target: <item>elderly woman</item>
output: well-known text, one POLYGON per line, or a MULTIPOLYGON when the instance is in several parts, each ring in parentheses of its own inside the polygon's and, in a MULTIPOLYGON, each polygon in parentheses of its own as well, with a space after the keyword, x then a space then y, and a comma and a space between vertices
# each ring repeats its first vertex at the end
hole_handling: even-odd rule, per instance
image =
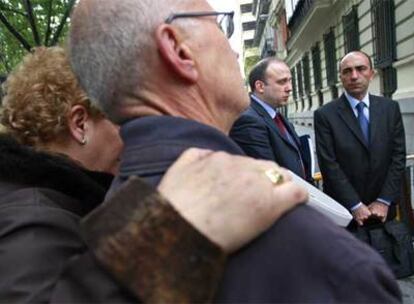
POLYGON ((78 233, 78 220, 102 202, 118 166, 118 159, 122 145, 117 126, 111 123, 90 101, 80 87, 72 72, 64 50, 58 47, 48 48, 38 48, 24 58, 22 62, 9 76, 4 86, 5 90, 1 120, 7 134, 0 137, 0 271, 4 279, 0 280, 0 299, 19 302, 24 301, 37 302, 46 301, 55 279, 67 258, 82 250, 78 233))

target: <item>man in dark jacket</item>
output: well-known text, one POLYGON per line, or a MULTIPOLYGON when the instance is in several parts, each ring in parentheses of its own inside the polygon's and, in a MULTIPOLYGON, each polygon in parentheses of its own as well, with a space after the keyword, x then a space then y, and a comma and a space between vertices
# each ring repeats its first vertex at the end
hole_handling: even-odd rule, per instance
MULTIPOLYGON (((130 175, 138 174, 155 185, 179 154, 188 147, 199 147, 242 155, 242 151, 227 135, 235 120, 250 102, 244 90, 236 55, 231 49, 227 39, 233 33, 232 12, 215 12, 205 0, 139 0, 82 0, 73 15, 70 39, 71 60, 75 71, 84 87, 112 119, 122 123, 121 132, 125 145, 121 160, 120 172, 113 187, 117 189, 130 175)), ((308 206, 303 206, 294 209, 248 246, 230 256, 215 301, 222 302, 397 302, 402 298, 394 278, 382 259, 375 252, 308 206)), ((98 255, 101 263, 113 268, 109 260, 121 254, 98 255)), ((274 174, 275 189, 284 185, 283 179, 274 174)), ((265 193, 261 188, 262 177, 258 177, 256 190, 265 193)), ((252 189, 240 190, 240 198, 252 192, 252 189)), ((231 219, 243 219, 236 212, 231 219)), ((233 183, 229 182, 224 188, 233 189, 233 183)), ((251 212, 256 212, 256 206, 252 204, 251 212)), ((120 275, 127 282, 129 277, 120 275)), ((258 202, 263 198, 257 195, 258 202)))
POLYGON ((353 215, 355 222, 362 226, 369 218, 377 218, 383 222, 388 218, 395 218, 395 205, 400 192, 402 175, 405 167, 405 139, 403 123, 398 103, 389 99, 369 94, 368 90, 369 84, 374 76, 371 60, 367 54, 359 51, 355 51, 345 55, 340 64, 340 77, 345 90, 341 97, 323 106, 315 112, 315 123, 316 145, 319 164, 323 178, 324 191, 347 208, 353 215))
POLYGON ((285 106, 292 90, 292 76, 289 68, 283 61, 270 57, 259 61, 252 69, 249 75, 249 84, 252 92, 250 96, 251 102, 249 107, 235 122, 230 132, 230 136, 243 150, 247 155, 259 159, 265 159, 277 162, 279 165, 287 168, 305 180, 312 180, 310 169, 310 164, 306 162, 300 140, 292 125, 280 111, 280 107, 285 106))

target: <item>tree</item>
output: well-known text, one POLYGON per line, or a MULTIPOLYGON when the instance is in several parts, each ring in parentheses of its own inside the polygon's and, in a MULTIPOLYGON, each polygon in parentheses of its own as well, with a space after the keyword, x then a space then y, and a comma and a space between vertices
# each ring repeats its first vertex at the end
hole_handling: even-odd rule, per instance
POLYGON ((65 37, 67 32, 70 13, 77 0, 0 0, 0 74, 7 74, 20 61, 22 57, 34 47, 39 46, 52 46, 58 44, 65 37))

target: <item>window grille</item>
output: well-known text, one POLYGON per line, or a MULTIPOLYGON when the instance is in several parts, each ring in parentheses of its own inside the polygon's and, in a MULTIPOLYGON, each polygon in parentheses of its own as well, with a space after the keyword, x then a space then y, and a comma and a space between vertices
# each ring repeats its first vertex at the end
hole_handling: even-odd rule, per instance
POLYGON ((337 63, 336 54, 335 37, 334 32, 332 27, 329 32, 323 36, 324 43, 325 57, 326 66, 327 80, 328 86, 333 86, 336 84, 337 80, 337 63))
POLYGON ((302 59, 303 72, 304 90, 306 94, 306 95, 310 95, 311 91, 310 76, 310 66, 308 53, 305 53, 302 59))
POLYGON ((358 15, 357 6, 353 6, 353 7, 350 13, 344 16, 343 17, 343 27, 344 41, 345 53, 356 50, 359 50, 360 48, 359 34, 358 15))
POLYGON ((391 66, 396 59, 396 48, 395 15, 395 5, 394 0, 371 0, 371 16, 373 25, 372 29, 374 49, 374 66, 381 71, 380 72, 382 83, 382 93, 384 96, 391 97, 396 90, 397 86, 397 75, 395 69, 391 66))
POLYGON ((372 30, 374 45, 374 63, 376 68, 384 68, 390 66, 396 58, 396 48, 395 25, 395 9, 394 0, 371 0, 371 16, 373 25, 372 30))
POLYGON ((312 57, 313 72, 314 80, 314 85, 315 91, 322 89, 322 78, 321 65, 320 52, 319 43, 318 43, 311 49, 312 57))
POLYGON ((244 4, 240 6, 241 10, 241 12, 242 14, 252 12, 252 4, 250 3, 246 4, 244 4))
POLYGON ((300 98, 303 97, 304 94, 303 89, 302 69, 302 67, 301 62, 299 62, 296 66, 297 78, 298 90, 298 94, 300 98))
POLYGON ((292 78, 292 92, 293 98, 296 102, 297 98, 297 89, 296 76, 296 72, 295 68, 292 68, 291 72, 292 78))
POLYGON ((298 108, 297 103, 298 102, 297 89, 296 75, 296 71, 294 67, 291 69, 292 81, 292 95, 294 100, 295 108, 295 112, 298 108))
POLYGON ((304 107, 304 97, 303 80, 303 76, 302 65, 300 61, 296 66, 297 77, 298 91, 299 98, 301 99, 302 103, 302 110, 304 107))

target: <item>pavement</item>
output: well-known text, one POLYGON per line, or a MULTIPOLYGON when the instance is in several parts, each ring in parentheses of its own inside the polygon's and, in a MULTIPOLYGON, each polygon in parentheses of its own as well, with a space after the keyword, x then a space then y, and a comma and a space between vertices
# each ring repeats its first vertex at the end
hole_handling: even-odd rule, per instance
MULTIPOLYGON (((406 304, 414 304, 414 275, 412 276, 398 280, 397 281, 401 290, 403 298, 403 303, 406 304)), ((314 151, 314 152, 316 156, 315 149, 315 142, 314 131, 312 128, 299 125, 294 125, 295 129, 299 136, 307 134, 310 135, 313 143, 314 151)), ((316 172, 319 171, 316 158, 315 156, 316 165, 315 163, 316 171, 316 172)))

